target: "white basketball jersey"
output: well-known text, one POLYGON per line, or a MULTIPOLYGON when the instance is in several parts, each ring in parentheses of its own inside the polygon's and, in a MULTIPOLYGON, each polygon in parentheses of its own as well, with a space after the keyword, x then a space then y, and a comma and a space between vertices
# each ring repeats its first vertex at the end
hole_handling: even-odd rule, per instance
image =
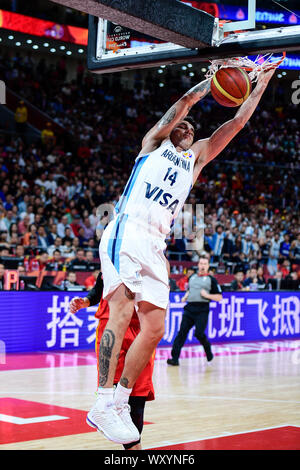
POLYGON ((170 231, 172 222, 176 218, 182 207, 191 189, 193 182, 193 172, 195 160, 195 156, 192 150, 178 152, 170 140, 167 140, 158 148, 148 154, 139 154, 135 161, 135 165, 122 195, 116 207, 117 214, 126 214, 129 219, 134 220, 140 225, 150 229, 165 238, 170 231))

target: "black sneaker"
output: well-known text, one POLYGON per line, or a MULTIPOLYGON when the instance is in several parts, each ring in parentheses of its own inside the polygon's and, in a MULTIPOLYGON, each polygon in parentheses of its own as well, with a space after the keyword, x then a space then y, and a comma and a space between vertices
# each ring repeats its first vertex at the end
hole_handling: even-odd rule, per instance
POLYGON ((169 365, 178 366, 179 366, 179 361, 172 358, 170 359, 168 359, 167 362, 169 365))
POLYGON ((211 352, 207 354, 207 361, 209 362, 213 360, 214 356, 212 352, 211 352))
POLYGON ((211 348, 209 344, 207 347, 206 345, 205 349, 204 347, 207 359, 208 362, 212 361, 212 360, 214 356, 211 350, 211 348))

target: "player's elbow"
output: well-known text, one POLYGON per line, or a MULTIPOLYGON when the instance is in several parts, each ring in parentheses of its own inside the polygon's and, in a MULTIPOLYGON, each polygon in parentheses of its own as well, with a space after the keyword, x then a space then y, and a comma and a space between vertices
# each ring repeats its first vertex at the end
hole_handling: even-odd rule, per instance
POLYGON ((247 121, 241 116, 236 116, 233 120, 233 125, 236 132, 237 133, 243 129, 247 121))

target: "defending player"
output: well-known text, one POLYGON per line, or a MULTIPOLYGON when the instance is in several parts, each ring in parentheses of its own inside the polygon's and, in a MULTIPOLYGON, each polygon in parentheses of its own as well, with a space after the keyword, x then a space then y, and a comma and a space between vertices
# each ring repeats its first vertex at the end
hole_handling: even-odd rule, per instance
POLYGON ((249 97, 237 112, 234 118, 224 124, 213 133, 211 137, 194 142, 194 127, 186 117, 191 107, 207 94, 210 88, 210 80, 206 80, 194 87, 175 103, 156 125, 146 134, 142 142, 142 147, 121 198, 116 208, 117 216, 105 229, 99 247, 104 284, 103 297, 108 300, 110 316, 101 339, 99 363, 99 387, 97 401, 87 416, 96 428, 101 428, 115 442, 127 443, 138 439, 139 434, 126 411, 120 412, 128 400, 135 382, 149 360, 164 332, 165 313, 169 298, 168 276, 165 262, 164 251, 166 247, 165 240, 173 221, 180 211, 193 185, 204 166, 217 156, 245 125, 253 113, 276 67, 271 67, 260 72, 256 87, 249 97), (118 357, 125 332, 131 320, 134 305, 138 305, 138 314, 141 330, 133 342, 126 355, 123 373, 115 393, 113 388, 114 378, 118 357), (110 405, 114 399, 115 406, 110 405))
MULTIPOLYGON (((154 389, 152 381, 152 377, 154 364, 154 358, 155 354, 153 354, 146 366, 138 378, 129 397, 129 403, 125 408, 130 414, 132 420, 141 435, 143 427, 144 415, 144 409, 146 401, 154 400, 154 389)), ((74 297, 70 303, 70 311, 74 314, 80 309, 99 304, 95 317, 99 319, 96 334, 96 342, 95 346, 97 359, 98 381, 99 384, 99 348, 102 335, 109 317, 109 310, 107 301, 102 299, 103 285, 101 272, 97 278, 96 284, 88 293, 86 297, 74 297)), ((135 310, 127 330, 121 348, 114 383, 117 384, 120 379, 124 365, 126 353, 134 339, 140 331, 139 321, 135 310)), ((126 444, 122 444, 125 450, 142 450, 140 438, 137 441, 126 444)), ((88 424, 93 426, 93 424, 87 419, 88 424)))

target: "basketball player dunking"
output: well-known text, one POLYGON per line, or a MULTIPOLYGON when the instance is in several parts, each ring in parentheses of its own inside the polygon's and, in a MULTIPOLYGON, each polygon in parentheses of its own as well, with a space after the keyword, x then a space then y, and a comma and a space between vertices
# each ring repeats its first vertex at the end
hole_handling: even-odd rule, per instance
POLYGON ((103 233, 99 248, 104 285, 103 298, 108 300, 110 315, 101 340, 99 356, 99 381, 98 396, 95 404, 88 414, 87 421, 102 431, 107 438, 121 444, 137 441, 139 437, 138 431, 131 420, 128 408, 128 400, 134 384, 147 363, 164 333, 165 314, 169 298, 168 274, 164 251, 166 247, 165 240, 173 221, 180 211, 194 183, 205 165, 217 156, 244 126, 254 112, 265 89, 276 68, 272 67, 260 73, 256 87, 249 97, 238 110, 234 118, 221 126, 208 138, 194 142, 194 127, 187 115, 192 107, 210 91, 210 80, 206 80, 195 86, 176 102, 154 127, 145 136, 142 142, 142 147, 124 191, 116 208, 117 217, 111 221, 103 233), (134 305, 138 305, 138 315, 140 323, 140 332, 133 342, 127 353, 122 376, 114 393, 113 385, 115 372, 122 341, 132 316, 134 305))

